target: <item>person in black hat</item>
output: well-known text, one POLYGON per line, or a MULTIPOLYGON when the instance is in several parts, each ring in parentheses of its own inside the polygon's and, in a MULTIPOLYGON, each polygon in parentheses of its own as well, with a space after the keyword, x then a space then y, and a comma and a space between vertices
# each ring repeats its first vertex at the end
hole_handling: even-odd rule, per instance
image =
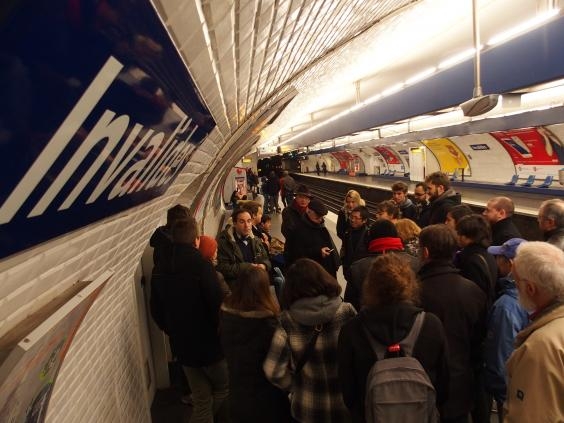
POLYGON ((319 263, 330 274, 335 277, 340 264, 340 259, 331 236, 324 223, 324 217, 328 212, 328 208, 318 199, 314 198, 310 200, 305 212, 301 217, 292 233, 285 243, 285 249, 284 253, 288 267, 299 258, 309 258, 319 263))
POLYGON ((282 222, 281 231, 287 241, 295 229, 297 224, 301 219, 305 212, 313 196, 306 185, 300 184, 295 191, 295 199, 282 211, 282 222))

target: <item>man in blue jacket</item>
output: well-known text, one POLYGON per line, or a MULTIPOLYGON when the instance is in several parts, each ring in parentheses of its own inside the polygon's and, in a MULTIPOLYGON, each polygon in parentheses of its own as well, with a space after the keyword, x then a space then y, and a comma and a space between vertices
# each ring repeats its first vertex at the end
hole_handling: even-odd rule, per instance
POLYGON ((518 299, 518 293, 512 273, 512 267, 518 246, 526 240, 519 238, 511 238, 500 246, 490 246, 487 253, 494 254, 498 268, 500 277, 497 282, 497 290, 501 294, 494 304, 489 314, 487 335, 485 342, 485 362, 486 366, 485 381, 486 389, 493 397, 497 404, 499 421, 502 421, 503 404, 506 400, 507 378, 505 364, 514 349, 514 341, 516 336, 529 322, 529 315, 520 305, 518 299))

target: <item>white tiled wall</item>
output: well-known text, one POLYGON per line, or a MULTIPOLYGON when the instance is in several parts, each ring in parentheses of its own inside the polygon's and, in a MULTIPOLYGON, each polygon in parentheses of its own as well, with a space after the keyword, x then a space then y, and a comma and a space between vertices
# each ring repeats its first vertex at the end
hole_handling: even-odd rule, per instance
MULTIPOLYGON (((150 359, 150 351, 146 351, 148 343, 139 341, 145 332, 138 327, 146 322, 146 318, 140 318, 134 290, 134 274, 153 230, 164 222, 167 209, 176 203, 178 196, 218 157, 211 154, 197 154, 198 161, 188 165, 164 195, 147 203, 44 244, 0 262, 0 338, 28 315, 79 280, 92 280, 108 269, 112 269, 114 273, 82 322, 70 347, 58 375, 49 405, 46 421, 50 423, 79 422, 149 422, 154 378, 148 380, 145 361, 150 359)), ((204 143, 205 151, 217 151, 217 147, 206 146, 209 140, 204 143)), ((213 230, 215 222, 205 222, 205 226, 213 230)), ((219 220, 219 215, 210 215, 210 221, 219 220)), ((216 187, 210 187, 208 193, 216 193, 216 187)))

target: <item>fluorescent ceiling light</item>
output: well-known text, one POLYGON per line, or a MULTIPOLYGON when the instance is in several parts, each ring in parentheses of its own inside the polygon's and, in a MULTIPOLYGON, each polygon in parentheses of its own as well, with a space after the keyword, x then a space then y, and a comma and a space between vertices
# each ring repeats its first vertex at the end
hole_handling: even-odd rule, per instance
POLYGON ((416 83, 430 76, 436 71, 436 67, 431 67, 429 68, 424 70, 413 76, 409 78, 405 81, 405 85, 411 85, 416 83))
POLYGON ((458 63, 459 63, 473 56, 475 52, 475 48, 470 48, 452 56, 439 63, 438 68, 439 69, 443 69, 451 67, 458 63))
POLYGON ((400 82, 382 91, 381 94, 382 97, 388 96, 397 92, 403 89, 404 85, 404 83, 402 82, 400 82))
POLYGON ((551 18, 559 13, 559 9, 555 8, 539 14, 533 18, 518 25, 493 37, 486 43, 490 46, 501 43, 520 34, 528 31, 538 26, 551 18))

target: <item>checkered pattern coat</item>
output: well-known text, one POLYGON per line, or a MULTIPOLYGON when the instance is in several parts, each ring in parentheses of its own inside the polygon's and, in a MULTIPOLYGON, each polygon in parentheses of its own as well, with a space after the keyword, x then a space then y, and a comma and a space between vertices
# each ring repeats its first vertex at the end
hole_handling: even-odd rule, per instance
POLYGON ((350 422, 350 414, 343 401, 338 377, 337 356, 337 343, 340 330, 345 323, 357 313, 350 303, 341 303, 333 319, 323 325, 322 331, 318 337, 314 351, 300 372, 295 376, 293 370, 313 333, 313 327, 303 325, 294 320, 286 310, 281 316, 281 324, 274 333, 270 349, 263 367, 267 378, 275 385, 284 390, 291 392, 291 410, 293 418, 303 423, 322 423, 350 422))

